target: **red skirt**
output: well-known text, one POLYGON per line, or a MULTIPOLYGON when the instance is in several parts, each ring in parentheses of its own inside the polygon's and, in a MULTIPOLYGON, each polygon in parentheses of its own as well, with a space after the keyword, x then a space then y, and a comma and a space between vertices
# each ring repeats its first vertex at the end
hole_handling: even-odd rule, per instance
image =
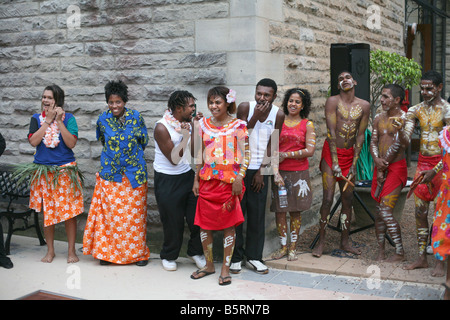
POLYGON ((243 189, 241 195, 232 196, 232 184, 226 183, 216 179, 208 180, 204 180, 200 179, 199 193, 194 224, 205 230, 222 230, 230 227, 237 226, 244 222, 244 218, 241 207, 240 202, 242 199, 245 191, 245 187, 243 182, 243 189))
POLYGON ((393 192, 397 187, 401 185, 402 189, 406 184, 407 180, 407 164, 405 159, 393 163, 388 166, 388 171, 387 176, 382 189, 378 198, 374 196, 377 186, 377 169, 375 165, 373 178, 372 183, 371 194, 374 199, 379 203, 383 197, 393 192))
MULTIPOLYGON (((341 148, 337 148, 338 163, 340 167, 343 176, 346 178, 353 163, 354 151, 353 147, 347 149, 341 148)), ((332 168, 332 160, 331 153, 328 141, 326 139, 322 150, 321 161, 325 160, 329 167, 332 168)), ((337 178, 337 180, 344 180, 341 178, 337 178)))
MULTIPOLYGON (((425 201, 434 201, 439 191, 442 181, 442 176, 441 172, 435 175, 435 176, 431 182, 431 194, 427 184, 419 184, 414 191, 414 194, 419 198, 425 201)), ((436 165, 442 159, 442 155, 430 156, 424 156, 419 153, 419 156, 416 173, 414 179, 416 179, 421 171, 433 169, 436 165)))

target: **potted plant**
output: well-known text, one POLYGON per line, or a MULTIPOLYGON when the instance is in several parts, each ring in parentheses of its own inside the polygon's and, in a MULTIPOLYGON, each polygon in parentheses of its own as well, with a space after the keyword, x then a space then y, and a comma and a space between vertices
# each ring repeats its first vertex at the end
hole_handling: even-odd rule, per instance
MULTIPOLYGON (((386 84, 395 83, 400 85, 406 90, 411 90, 412 87, 419 84, 422 73, 422 69, 420 65, 412 59, 409 59, 397 53, 379 50, 372 50, 370 57, 370 97, 371 111, 370 124, 373 120, 379 107, 379 99, 381 95, 382 89, 386 84)), ((370 149, 371 129, 367 128, 365 140, 357 165, 357 181, 363 181, 372 180, 373 176, 373 160, 370 153, 370 149)), ((368 208, 369 204, 373 200, 373 210, 375 207, 375 202, 370 195, 370 188, 366 188, 369 192, 368 196, 364 196, 359 187, 355 190, 360 194, 368 208)), ((397 202, 396 209, 403 211, 404 201, 407 197, 405 192, 405 199, 401 199, 397 202)), ((358 211, 363 210, 358 201, 354 201, 354 205, 355 217, 358 211)), ((371 220, 365 220, 371 223, 371 220)))

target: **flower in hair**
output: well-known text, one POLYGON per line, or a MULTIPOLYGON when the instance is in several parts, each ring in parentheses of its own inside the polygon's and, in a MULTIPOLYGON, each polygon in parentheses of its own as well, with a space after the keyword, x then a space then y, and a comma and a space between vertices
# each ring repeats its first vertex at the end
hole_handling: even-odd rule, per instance
POLYGON ((227 103, 230 103, 235 102, 236 98, 236 91, 232 90, 231 88, 230 90, 226 97, 227 99, 227 103))

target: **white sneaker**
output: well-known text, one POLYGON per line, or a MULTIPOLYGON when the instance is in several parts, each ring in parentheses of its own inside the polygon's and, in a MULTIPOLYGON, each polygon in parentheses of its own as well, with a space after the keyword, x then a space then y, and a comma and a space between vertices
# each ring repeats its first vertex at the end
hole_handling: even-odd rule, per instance
POLYGON ((204 255, 196 255, 194 256, 189 256, 190 259, 194 261, 197 267, 197 268, 201 269, 205 267, 206 265, 206 260, 204 255))
POLYGON ((231 269, 229 269, 231 273, 235 274, 239 274, 241 271, 241 261, 237 262, 231 263, 230 268, 231 269))
POLYGON ((174 260, 170 260, 162 259, 162 263, 163 267, 166 271, 173 271, 177 270, 177 265, 175 261, 174 260))
POLYGON ((246 263, 247 268, 251 269, 258 273, 263 274, 267 274, 269 271, 266 265, 265 265, 261 262, 258 260, 248 260, 246 263))

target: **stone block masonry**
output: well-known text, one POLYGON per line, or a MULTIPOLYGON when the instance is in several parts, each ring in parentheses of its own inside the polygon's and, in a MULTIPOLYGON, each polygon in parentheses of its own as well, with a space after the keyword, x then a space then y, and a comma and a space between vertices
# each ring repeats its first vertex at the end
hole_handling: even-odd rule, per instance
MULTIPOLYGON (((142 113, 152 138, 154 123, 163 115, 170 93, 178 89, 190 90, 197 97, 199 110, 207 114, 206 95, 208 89, 216 85, 226 85, 237 90, 237 103, 253 99, 255 83, 263 77, 270 77, 276 80, 280 88, 277 101, 278 106, 286 89, 295 86, 307 88, 313 95, 313 111, 310 117, 315 123, 318 140, 316 152, 310 163, 315 195, 312 212, 317 213, 321 200, 321 182, 318 164, 326 130, 323 109, 329 85, 329 48, 332 42, 369 42, 372 47, 403 52, 403 39, 404 1, 398 0, 391 1, 257 0, 24 0, 11 1, 2 0, 0 4, 0 129, 7 141, 7 149, 0 159, 1 163, 32 162, 34 150, 26 140, 31 114, 39 112, 41 95, 44 87, 52 82, 60 85, 66 92, 66 110, 75 114, 80 129, 79 140, 75 149, 76 158, 87 178, 85 194, 87 212, 92 196, 101 148, 95 137, 95 124, 98 116, 106 107, 103 87, 108 80, 121 79, 129 86, 130 98, 128 105, 142 113), (368 18, 367 9, 371 4, 381 7, 381 29, 370 29, 365 25, 368 18)), ((160 222, 153 191, 153 172, 154 144, 152 139, 145 153, 149 170, 149 222, 156 225, 160 222)))

